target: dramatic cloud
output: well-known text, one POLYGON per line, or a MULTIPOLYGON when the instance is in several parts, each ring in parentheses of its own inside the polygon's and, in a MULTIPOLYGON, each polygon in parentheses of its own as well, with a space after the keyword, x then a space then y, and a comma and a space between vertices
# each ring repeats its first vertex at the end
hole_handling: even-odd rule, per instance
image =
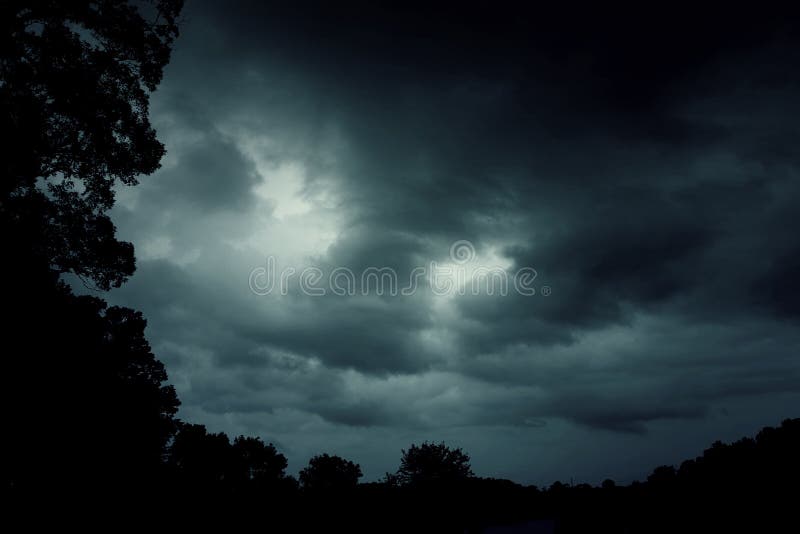
POLYGON ((162 169, 135 188, 120 188, 114 216, 121 237, 136 244, 138 273, 109 299, 143 310, 149 322, 148 335, 183 400, 181 417, 227 432, 256 434, 279 445, 297 470, 313 453, 337 453, 361 463, 369 480, 396 468, 401 448, 423 439, 444 439, 471 451, 476 473, 527 482, 640 477, 651 467, 696 454, 713 439, 739 436, 792 415, 800 395, 797 200, 800 196, 797 43, 791 24, 735 14, 725 21, 699 13, 692 19, 665 14, 658 20, 589 12, 574 18, 545 9, 535 14, 320 8, 314 15, 288 8, 192 3, 170 67, 152 105, 153 120, 168 151, 162 169), (470 241, 476 254, 464 268, 536 269, 535 293, 436 295, 426 275, 413 295, 306 295, 298 277, 303 268, 393 269, 404 286, 419 266, 458 266, 449 249, 458 240, 470 241), (267 264, 297 270, 285 293, 255 294, 248 285, 252 270, 267 264))

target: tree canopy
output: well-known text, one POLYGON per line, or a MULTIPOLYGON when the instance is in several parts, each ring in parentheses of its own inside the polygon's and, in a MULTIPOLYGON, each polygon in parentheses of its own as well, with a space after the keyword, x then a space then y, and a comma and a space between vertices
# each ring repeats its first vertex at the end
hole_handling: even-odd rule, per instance
POLYGON ((358 484, 358 480, 363 476, 359 465, 338 456, 325 454, 312 457, 309 461, 308 466, 300 471, 299 478, 302 488, 310 490, 337 490, 353 488, 358 484))
POLYGON ((93 282, 100 290, 120 285, 135 270, 132 245, 115 240, 115 227, 105 213, 114 203, 114 184, 135 184, 138 175, 151 173, 158 168, 165 151, 149 121, 149 96, 161 80, 177 31, 182 0, 158 0, 136 3, 108 0, 59 2, 43 0, 11 0, 0 5, 0 126, 4 132, 14 132, 5 141, 8 156, 1 159, 0 209, 7 234, 23 235, 28 247, 34 246, 36 255, 58 273, 71 273, 93 282))
POLYGON ((408 450, 403 450, 400 467, 397 472, 398 481, 402 484, 420 484, 442 482, 453 482, 463 480, 473 476, 470 464, 470 457, 460 448, 451 448, 442 443, 433 443, 425 442, 420 445, 412 444, 408 450))

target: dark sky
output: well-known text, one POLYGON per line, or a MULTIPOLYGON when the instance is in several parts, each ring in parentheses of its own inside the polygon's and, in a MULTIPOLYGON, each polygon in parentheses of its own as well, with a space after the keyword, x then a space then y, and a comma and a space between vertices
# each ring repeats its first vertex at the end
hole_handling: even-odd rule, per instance
POLYGON ((368 481, 397 468, 401 449, 427 438, 466 448, 477 474, 545 485, 556 479, 593 482, 641 478, 654 466, 694 456, 715 439, 733 439, 797 414, 800 397, 800 237, 797 230, 800 169, 797 19, 784 13, 719 10, 677 12, 668 4, 637 12, 571 7, 530 11, 492 1, 482 9, 273 6, 235 2, 189 2, 174 57, 152 102, 152 119, 169 152, 160 171, 119 192, 113 216, 121 237, 136 244, 138 273, 109 300, 141 309, 149 320, 148 336, 182 398, 181 418, 232 434, 258 435, 283 450, 294 473, 315 453, 337 453, 361 464, 368 481), (287 294, 256 295, 248 286, 249 275, 271 255, 280 269, 390 267, 405 281, 415 266, 450 262, 451 244, 469 240, 476 253, 466 267, 535 268, 537 295, 435 295, 425 280, 413 295, 308 296, 292 284, 287 294))

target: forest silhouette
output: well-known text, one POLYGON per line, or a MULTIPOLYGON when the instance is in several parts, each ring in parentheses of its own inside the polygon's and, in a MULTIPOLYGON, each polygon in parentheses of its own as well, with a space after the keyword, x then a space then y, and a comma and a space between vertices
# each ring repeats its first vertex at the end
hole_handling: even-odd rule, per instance
POLYGON ((658 466, 646 480, 623 486, 608 480, 597 487, 556 482, 545 489, 474 475, 467 452, 441 443, 412 444, 401 452, 397 471, 376 482, 361 482, 361 467, 353 461, 321 452, 295 477, 286 474, 287 458, 272 444, 249 436, 230 437, 177 418, 179 399, 145 337, 146 320, 138 310, 109 306, 98 296, 75 295, 63 278, 67 274, 97 292, 121 286, 136 270, 132 244, 118 241, 108 212, 114 204, 114 184, 136 185, 136 176, 155 172, 165 151, 147 117, 149 97, 160 81, 179 30, 181 0, 159 0, 136 8, 122 1, 70 2, 9 1, 2 4, 0 116, 5 137, 0 214, 4 252, 2 279, 7 285, 2 386, 6 451, 3 456, 2 479, 5 501, 18 511, 80 500, 84 513, 94 513, 101 502, 140 518, 180 510, 198 523, 210 518, 256 523, 271 531, 308 530, 478 532, 505 524, 524 532, 526 520, 549 520, 556 532, 687 532, 764 531, 787 522, 795 523, 800 469, 800 419, 791 419, 730 444, 715 443, 698 457, 676 466, 658 466))

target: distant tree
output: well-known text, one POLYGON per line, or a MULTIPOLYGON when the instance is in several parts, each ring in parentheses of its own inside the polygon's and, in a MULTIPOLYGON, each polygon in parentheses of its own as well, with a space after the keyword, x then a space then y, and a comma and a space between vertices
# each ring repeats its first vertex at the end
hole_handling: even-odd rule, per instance
POLYGON ((609 490, 614 489, 616 488, 616 484, 614 480, 610 479, 606 479, 602 481, 601 488, 605 490, 609 490))
POLYGON ((674 483, 676 479, 676 470, 674 466, 666 465, 657 467, 648 477, 647 480, 648 484, 655 486, 665 486, 674 483))
POLYGON ((295 484, 284 474, 288 463, 286 457, 271 444, 265 444, 260 438, 239 436, 231 443, 226 433, 209 433, 203 425, 182 423, 169 450, 168 461, 178 482, 190 491, 228 491, 244 493, 275 489, 289 489, 295 484))
POLYGON ((288 462, 285 456, 277 451, 272 443, 266 444, 258 437, 251 437, 239 436, 233 441, 232 450, 234 457, 236 478, 245 483, 251 482, 260 485, 266 485, 280 481, 285 478, 285 470, 288 466, 288 462))
POLYGON ((397 487, 400 483, 397 474, 395 473, 386 472, 380 482, 385 485, 391 487, 397 487))
POLYGON ((353 488, 358 484, 358 480, 363 476, 359 465, 335 455, 322 454, 311 458, 307 467, 301 470, 299 474, 300 483, 303 488, 309 490, 337 490, 353 488))
POLYGON ((425 442, 420 445, 412 444, 410 448, 402 451, 402 457, 400 466, 397 472, 398 481, 405 485, 415 485, 440 482, 453 482, 463 480, 473 476, 470 464, 470 457, 460 448, 449 448, 443 443, 438 444, 425 442))

